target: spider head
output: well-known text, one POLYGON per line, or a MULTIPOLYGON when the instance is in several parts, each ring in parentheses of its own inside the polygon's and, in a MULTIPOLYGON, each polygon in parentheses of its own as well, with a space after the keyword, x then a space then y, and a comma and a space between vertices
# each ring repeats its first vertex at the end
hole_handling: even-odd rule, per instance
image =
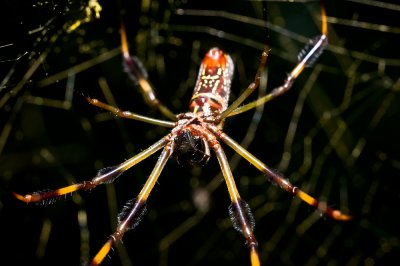
POLYGON ((173 153, 179 165, 186 166, 201 166, 205 165, 208 161, 210 157, 210 153, 209 146, 206 140, 200 136, 193 134, 189 129, 185 129, 178 134, 174 139, 173 153))

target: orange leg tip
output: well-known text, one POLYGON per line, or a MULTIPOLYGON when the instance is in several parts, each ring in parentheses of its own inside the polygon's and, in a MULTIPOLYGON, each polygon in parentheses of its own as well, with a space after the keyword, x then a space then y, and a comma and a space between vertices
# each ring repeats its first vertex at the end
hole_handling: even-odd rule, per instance
POLYGON ((337 220, 343 221, 347 221, 352 219, 352 216, 346 215, 341 212, 337 210, 336 210, 332 212, 332 217, 337 220))
POLYGON ((32 196, 30 195, 25 195, 25 196, 18 194, 14 192, 13 191, 13 196, 17 199, 26 203, 27 203, 31 202, 32 196))
POLYGON ((258 254, 256 250, 254 249, 252 250, 251 251, 250 257, 251 261, 251 266, 260 266, 260 262, 258 254))
POLYGON ((110 242, 112 241, 107 241, 101 249, 93 259, 90 265, 93 266, 101 265, 99 264, 102 262, 109 252, 111 248, 112 243, 110 242))
POLYGON ((310 205, 313 206, 315 205, 317 201, 312 197, 306 193, 300 190, 299 189, 298 194, 299 198, 301 199, 310 205))

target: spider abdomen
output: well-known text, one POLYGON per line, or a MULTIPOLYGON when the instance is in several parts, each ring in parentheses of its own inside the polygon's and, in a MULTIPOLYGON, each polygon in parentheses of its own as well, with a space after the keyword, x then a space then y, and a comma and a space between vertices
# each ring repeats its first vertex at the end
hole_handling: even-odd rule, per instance
POLYGON ((230 89, 234 71, 234 65, 230 56, 218 48, 211 48, 206 54, 201 64, 193 94, 190 104, 189 110, 194 113, 201 112, 208 114, 224 111, 227 107, 230 93, 230 89))

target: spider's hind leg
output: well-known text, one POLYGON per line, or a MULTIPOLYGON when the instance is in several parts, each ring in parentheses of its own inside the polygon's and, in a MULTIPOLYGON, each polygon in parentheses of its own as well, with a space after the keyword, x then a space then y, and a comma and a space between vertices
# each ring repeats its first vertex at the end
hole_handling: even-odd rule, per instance
POLYGON ((177 120, 176 116, 163 104, 160 101, 157 97, 155 92, 153 88, 147 79, 147 72, 139 58, 130 55, 129 51, 128 44, 125 27, 121 21, 121 27, 120 31, 121 37, 121 45, 124 69, 132 81, 139 86, 142 95, 146 103, 153 108, 157 109, 166 117, 173 121, 177 120))
POLYGON ((259 72, 263 70, 266 58, 268 50, 264 49, 258 72, 254 81, 243 93, 221 116, 224 117, 233 116, 247 111, 266 103, 279 96, 289 91, 297 77, 302 73, 305 68, 311 67, 323 52, 328 43, 327 19, 325 9, 321 1, 321 18, 322 24, 321 35, 318 36, 310 40, 308 44, 302 49, 298 55, 298 63, 288 75, 283 84, 275 88, 268 94, 254 101, 238 107, 256 87, 252 87, 254 83, 258 86, 260 76, 259 72), (240 99, 244 96, 243 100, 240 99))
POLYGON ((144 122, 147 123, 165 127, 173 128, 175 126, 175 122, 173 122, 162 120, 152 118, 134 113, 133 112, 120 110, 119 108, 110 105, 100 101, 97 99, 86 97, 86 100, 91 104, 102 109, 106 110, 110 112, 116 116, 123 118, 131 119, 144 122))

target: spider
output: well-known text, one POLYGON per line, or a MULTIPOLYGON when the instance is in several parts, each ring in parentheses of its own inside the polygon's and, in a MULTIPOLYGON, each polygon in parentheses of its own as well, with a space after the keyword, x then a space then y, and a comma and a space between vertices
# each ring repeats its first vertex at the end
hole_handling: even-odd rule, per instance
POLYGON ((165 165, 170 157, 175 157, 179 164, 192 166, 196 165, 203 166, 208 162, 211 156, 211 150, 216 154, 229 194, 231 202, 228 210, 233 227, 243 236, 250 255, 250 262, 252 266, 259 266, 260 262, 257 248, 258 244, 254 232, 255 221, 249 206, 241 197, 237 188, 225 153, 221 145, 222 141, 264 174, 272 183, 276 184, 289 193, 336 220, 350 220, 350 216, 329 207, 295 186, 282 174, 270 168, 226 134, 223 130, 223 123, 227 117, 236 115, 256 107, 267 102, 288 91, 305 67, 310 67, 318 58, 327 44, 327 20, 324 7, 321 3, 322 30, 320 35, 310 41, 299 54, 297 64, 289 74, 281 86, 275 88, 267 95, 253 102, 240 106, 259 85, 261 76, 266 64, 269 51, 267 46, 263 49, 257 72, 253 81, 235 101, 228 106, 229 98, 234 69, 234 64, 232 58, 220 48, 211 48, 206 54, 201 64, 188 112, 175 115, 163 104, 159 101, 154 90, 147 80, 147 73, 139 59, 130 55, 124 26, 121 22, 121 46, 124 66, 127 73, 139 86, 146 102, 151 106, 157 109, 172 121, 159 120, 122 110, 93 98, 86 98, 89 103, 123 118, 132 119, 160 126, 171 128, 171 132, 148 148, 122 163, 114 167, 109 167, 102 170, 93 179, 53 190, 23 195, 13 193, 17 199, 27 203, 46 201, 51 201, 57 197, 80 190, 90 190, 101 184, 111 183, 127 170, 158 151, 162 150, 157 162, 142 189, 136 198, 127 202, 118 216, 118 225, 116 230, 108 239, 92 260, 90 265, 100 265, 115 243, 119 242, 125 233, 138 225, 146 211, 146 202, 165 165))

